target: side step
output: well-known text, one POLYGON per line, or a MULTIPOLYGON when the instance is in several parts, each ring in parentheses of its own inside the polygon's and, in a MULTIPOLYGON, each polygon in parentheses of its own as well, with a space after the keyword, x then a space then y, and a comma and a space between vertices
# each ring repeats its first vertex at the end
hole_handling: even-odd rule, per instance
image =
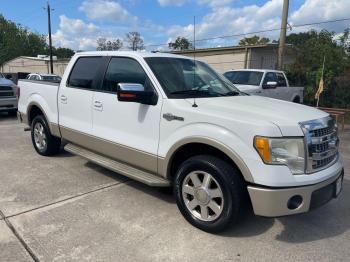
POLYGON ((170 181, 158 176, 151 173, 146 172, 109 158, 104 156, 102 156, 93 152, 76 145, 72 144, 68 144, 63 148, 67 151, 73 154, 78 155, 90 161, 106 168, 117 173, 121 174, 130 178, 146 184, 150 186, 159 187, 166 187, 170 186, 170 181))

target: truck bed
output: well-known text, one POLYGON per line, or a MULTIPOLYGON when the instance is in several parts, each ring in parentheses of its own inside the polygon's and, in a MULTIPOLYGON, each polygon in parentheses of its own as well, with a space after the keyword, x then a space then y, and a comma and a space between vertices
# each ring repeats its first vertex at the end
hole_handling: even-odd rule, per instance
POLYGON ((27 110, 29 110, 34 105, 42 109, 42 111, 46 113, 46 118, 48 119, 49 123, 58 124, 57 96, 58 91, 59 83, 56 83, 41 81, 23 80, 19 80, 18 85, 20 88, 20 94, 21 98, 19 102, 18 109, 23 114, 27 114, 27 110))

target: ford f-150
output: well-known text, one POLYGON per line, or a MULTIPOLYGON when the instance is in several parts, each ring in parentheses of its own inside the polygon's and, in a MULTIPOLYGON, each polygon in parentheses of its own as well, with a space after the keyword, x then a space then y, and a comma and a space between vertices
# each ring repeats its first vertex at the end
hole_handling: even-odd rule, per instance
POLYGON ((152 186, 174 188, 177 204, 182 214, 191 224, 205 231, 216 232, 224 229, 231 223, 235 222, 245 207, 251 205, 256 215, 272 217, 302 213, 324 204, 340 194, 344 169, 341 157, 338 152, 337 126, 328 113, 307 106, 264 97, 244 95, 229 81, 202 62, 185 57, 168 54, 137 52, 113 52, 88 52, 76 54, 69 63, 60 84, 23 80, 19 80, 20 92, 18 119, 30 127, 33 146, 38 153, 45 156, 57 154, 62 143, 65 150, 133 179, 152 186))

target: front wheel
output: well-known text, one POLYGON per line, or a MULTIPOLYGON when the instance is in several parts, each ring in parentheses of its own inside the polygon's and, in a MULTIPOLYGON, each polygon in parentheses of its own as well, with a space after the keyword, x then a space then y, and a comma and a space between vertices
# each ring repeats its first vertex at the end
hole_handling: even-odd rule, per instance
POLYGON ((42 115, 39 115, 34 118, 31 125, 31 132, 32 142, 35 149, 40 155, 47 156, 53 155, 58 153, 60 149, 61 142, 60 138, 51 135, 49 128, 45 119, 42 115))
POLYGON ((179 209, 188 222, 197 227, 205 231, 214 233, 224 230, 227 226, 237 221, 238 218, 244 205, 244 183, 238 170, 219 158, 207 155, 202 155, 190 158, 183 163, 176 174, 175 183, 175 193, 179 209))

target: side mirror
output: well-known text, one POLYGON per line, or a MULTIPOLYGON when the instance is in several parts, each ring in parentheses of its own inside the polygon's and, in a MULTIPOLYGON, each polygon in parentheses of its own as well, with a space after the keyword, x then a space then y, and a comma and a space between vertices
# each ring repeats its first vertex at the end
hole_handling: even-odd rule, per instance
POLYGON ((270 81, 268 82, 262 86, 264 90, 265 89, 272 89, 277 87, 277 82, 275 81, 270 81))
POLYGON ((119 83, 118 86, 118 90, 117 92, 119 101, 128 102, 134 102, 149 105, 156 105, 157 103, 158 98, 154 91, 145 91, 145 87, 141 84, 135 83, 119 83))

